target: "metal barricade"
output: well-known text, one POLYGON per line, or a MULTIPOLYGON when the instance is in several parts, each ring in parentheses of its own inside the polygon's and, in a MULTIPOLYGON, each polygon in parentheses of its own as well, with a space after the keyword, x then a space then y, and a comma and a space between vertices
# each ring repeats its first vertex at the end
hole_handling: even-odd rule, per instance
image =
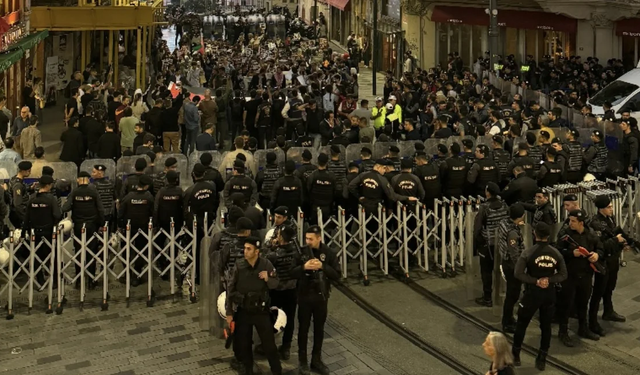
POLYGON ((344 224, 345 212, 341 207, 338 207, 338 214, 327 217, 324 217, 320 208, 317 209, 317 221, 321 231, 322 242, 331 248, 338 249, 338 257, 341 261, 341 274, 343 278, 347 278, 347 264, 348 260, 347 256, 347 252, 345 248, 345 238, 343 235, 346 229, 344 224))
POLYGON ((383 226, 386 221, 387 223, 386 212, 383 206, 379 204, 377 208, 377 214, 366 213, 364 208, 360 206, 359 209, 360 234, 362 243, 362 249, 360 267, 365 285, 369 285, 368 272, 368 261, 369 257, 378 260, 380 268, 386 276, 388 273, 387 245, 382 236, 386 237, 386 232, 383 226))

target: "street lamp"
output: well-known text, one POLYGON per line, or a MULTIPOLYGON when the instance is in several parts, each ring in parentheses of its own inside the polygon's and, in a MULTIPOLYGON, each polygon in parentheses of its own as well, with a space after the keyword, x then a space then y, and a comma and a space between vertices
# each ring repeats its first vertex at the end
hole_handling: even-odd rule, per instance
POLYGON ((490 68, 496 70, 495 66, 498 62, 497 58, 498 46, 499 29, 497 15, 498 17, 497 0, 489 0, 489 8, 484 11, 490 16, 489 32, 490 68))

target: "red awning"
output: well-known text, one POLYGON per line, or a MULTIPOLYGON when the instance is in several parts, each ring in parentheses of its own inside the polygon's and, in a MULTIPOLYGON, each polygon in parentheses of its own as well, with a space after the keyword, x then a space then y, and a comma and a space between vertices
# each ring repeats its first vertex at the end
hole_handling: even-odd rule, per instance
POLYGON ((4 21, 5 21, 10 25, 12 25, 20 21, 20 11, 14 11, 2 17, 4 21))
POLYGON ((4 18, 0 18, 0 34, 3 34, 7 32, 11 27, 4 18))
POLYGON ((327 0, 327 4, 328 4, 333 7, 337 8, 343 11, 346 9, 349 3, 349 0, 327 0))
POLYGON ((623 19, 616 22, 616 35, 621 36, 640 37, 640 19, 636 18, 630 18, 626 19, 623 19))
MULTIPOLYGON (((577 20, 557 14, 533 11, 509 10, 498 10, 498 20, 499 26, 521 29, 540 30, 552 30, 570 33, 576 33, 577 29, 577 20)), ((431 20, 435 22, 485 26, 489 26, 489 15, 485 13, 485 8, 476 8, 443 6, 436 6, 433 11, 431 20)))

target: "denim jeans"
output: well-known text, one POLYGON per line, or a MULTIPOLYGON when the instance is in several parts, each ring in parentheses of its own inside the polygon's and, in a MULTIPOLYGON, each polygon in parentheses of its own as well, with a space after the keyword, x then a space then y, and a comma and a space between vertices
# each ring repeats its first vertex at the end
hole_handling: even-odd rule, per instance
POLYGON ((188 156, 191 152, 195 151, 196 139, 200 132, 198 127, 193 129, 186 129, 186 142, 183 150, 185 155, 188 156))

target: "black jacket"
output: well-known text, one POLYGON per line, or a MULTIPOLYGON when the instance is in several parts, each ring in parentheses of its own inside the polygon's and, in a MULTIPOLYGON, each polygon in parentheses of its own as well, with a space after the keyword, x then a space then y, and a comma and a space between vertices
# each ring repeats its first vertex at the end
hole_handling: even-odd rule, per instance
POLYGON ((111 159, 115 161, 119 158, 121 154, 120 139, 119 135, 114 132, 106 132, 99 138, 96 150, 98 158, 105 159, 111 159))
POLYGON ((86 154, 86 150, 84 146, 83 136, 78 128, 72 127, 63 132, 60 139, 63 144, 60 156, 60 160, 68 162, 72 162, 79 166, 82 162, 86 154))

